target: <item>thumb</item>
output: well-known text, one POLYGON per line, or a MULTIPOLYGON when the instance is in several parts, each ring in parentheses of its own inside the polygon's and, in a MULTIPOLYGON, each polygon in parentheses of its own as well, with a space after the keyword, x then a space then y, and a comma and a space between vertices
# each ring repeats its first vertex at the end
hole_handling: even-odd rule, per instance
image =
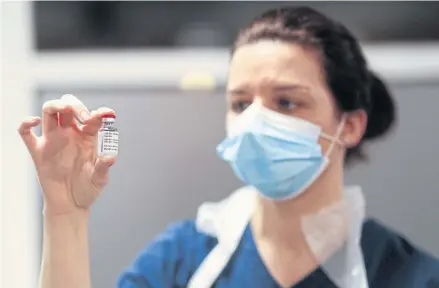
POLYGON ((102 189, 108 182, 108 173, 110 168, 116 161, 116 157, 108 156, 101 156, 96 160, 92 175, 92 182, 97 188, 102 189))

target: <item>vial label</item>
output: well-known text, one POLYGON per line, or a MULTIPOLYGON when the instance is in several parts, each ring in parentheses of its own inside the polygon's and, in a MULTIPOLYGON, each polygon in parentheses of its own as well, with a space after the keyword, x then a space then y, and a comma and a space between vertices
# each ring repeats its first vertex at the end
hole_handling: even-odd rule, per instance
POLYGON ((112 131, 104 130, 98 132, 98 155, 117 155, 118 153, 118 139, 119 133, 116 131, 112 131))

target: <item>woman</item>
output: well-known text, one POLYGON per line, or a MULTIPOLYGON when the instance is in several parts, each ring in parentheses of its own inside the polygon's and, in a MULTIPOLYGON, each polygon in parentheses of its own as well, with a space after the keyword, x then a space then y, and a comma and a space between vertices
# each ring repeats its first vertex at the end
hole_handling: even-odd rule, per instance
MULTIPOLYGON (((269 11, 256 19, 239 33, 232 52, 227 93, 227 137, 217 148, 219 156, 230 164, 236 175, 248 186, 236 192, 226 201, 201 207, 197 221, 184 221, 173 225, 149 244, 118 282, 119 288, 162 287, 368 287, 405 288, 438 287, 439 262, 411 245, 398 235, 373 221, 362 222, 362 199, 357 190, 347 193, 343 186, 343 162, 365 158, 361 150, 363 142, 383 136, 392 126, 395 115, 393 102, 384 84, 369 69, 356 39, 344 26, 309 8, 288 7, 269 11), (339 261, 336 256, 344 250, 347 256, 339 261), (361 223, 357 232, 353 227, 355 223, 361 223), (332 211, 344 211, 340 215, 332 211)), ((42 121, 43 135, 37 138, 30 129, 40 123, 40 117, 24 120, 19 130, 33 158, 44 193, 44 241, 41 283, 42 288, 91 288, 89 271, 87 229, 89 209, 108 180, 108 170, 116 159, 96 157, 95 140, 102 115, 115 112, 105 107, 91 112, 74 96, 68 95, 44 104, 42 121), (84 125, 76 126, 74 118, 79 119, 84 125)))

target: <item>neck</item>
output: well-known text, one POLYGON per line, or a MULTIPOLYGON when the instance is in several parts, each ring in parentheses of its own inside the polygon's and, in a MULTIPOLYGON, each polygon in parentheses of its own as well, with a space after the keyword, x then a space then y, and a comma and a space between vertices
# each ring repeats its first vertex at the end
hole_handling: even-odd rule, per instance
POLYGON ((256 208, 251 223, 255 240, 268 241, 278 246, 299 251, 304 251, 308 250, 305 238, 302 231, 301 222, 304 216, 314 214, 326 207, 336 203, 342 199, 343 195, 343 180, 342 165, 338 166, 333 162, 328 168, 303 194, 296 198, 286 201, 273 201, 259 196, 256 202, 256 208))

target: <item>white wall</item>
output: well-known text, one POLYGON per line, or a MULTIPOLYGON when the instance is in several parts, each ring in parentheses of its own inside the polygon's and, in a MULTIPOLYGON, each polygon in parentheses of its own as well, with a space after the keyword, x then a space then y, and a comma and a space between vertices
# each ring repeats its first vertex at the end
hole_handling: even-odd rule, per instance
POLYGON ((29 156, 16 131, 22 118, 31 114, 33 105, 32 88, 30 75, 31 39, 30 10, 32 2, 24 1, 2 3, 1 18, 1 119, 0 127, 1 143, 1 159, 0 164, 1 180, 1 227, 1 287, 8 288, 36 288, 38 262, 37 257, 39 249, 38 233, 37 195, 35 187, 35 179, 29 156))

